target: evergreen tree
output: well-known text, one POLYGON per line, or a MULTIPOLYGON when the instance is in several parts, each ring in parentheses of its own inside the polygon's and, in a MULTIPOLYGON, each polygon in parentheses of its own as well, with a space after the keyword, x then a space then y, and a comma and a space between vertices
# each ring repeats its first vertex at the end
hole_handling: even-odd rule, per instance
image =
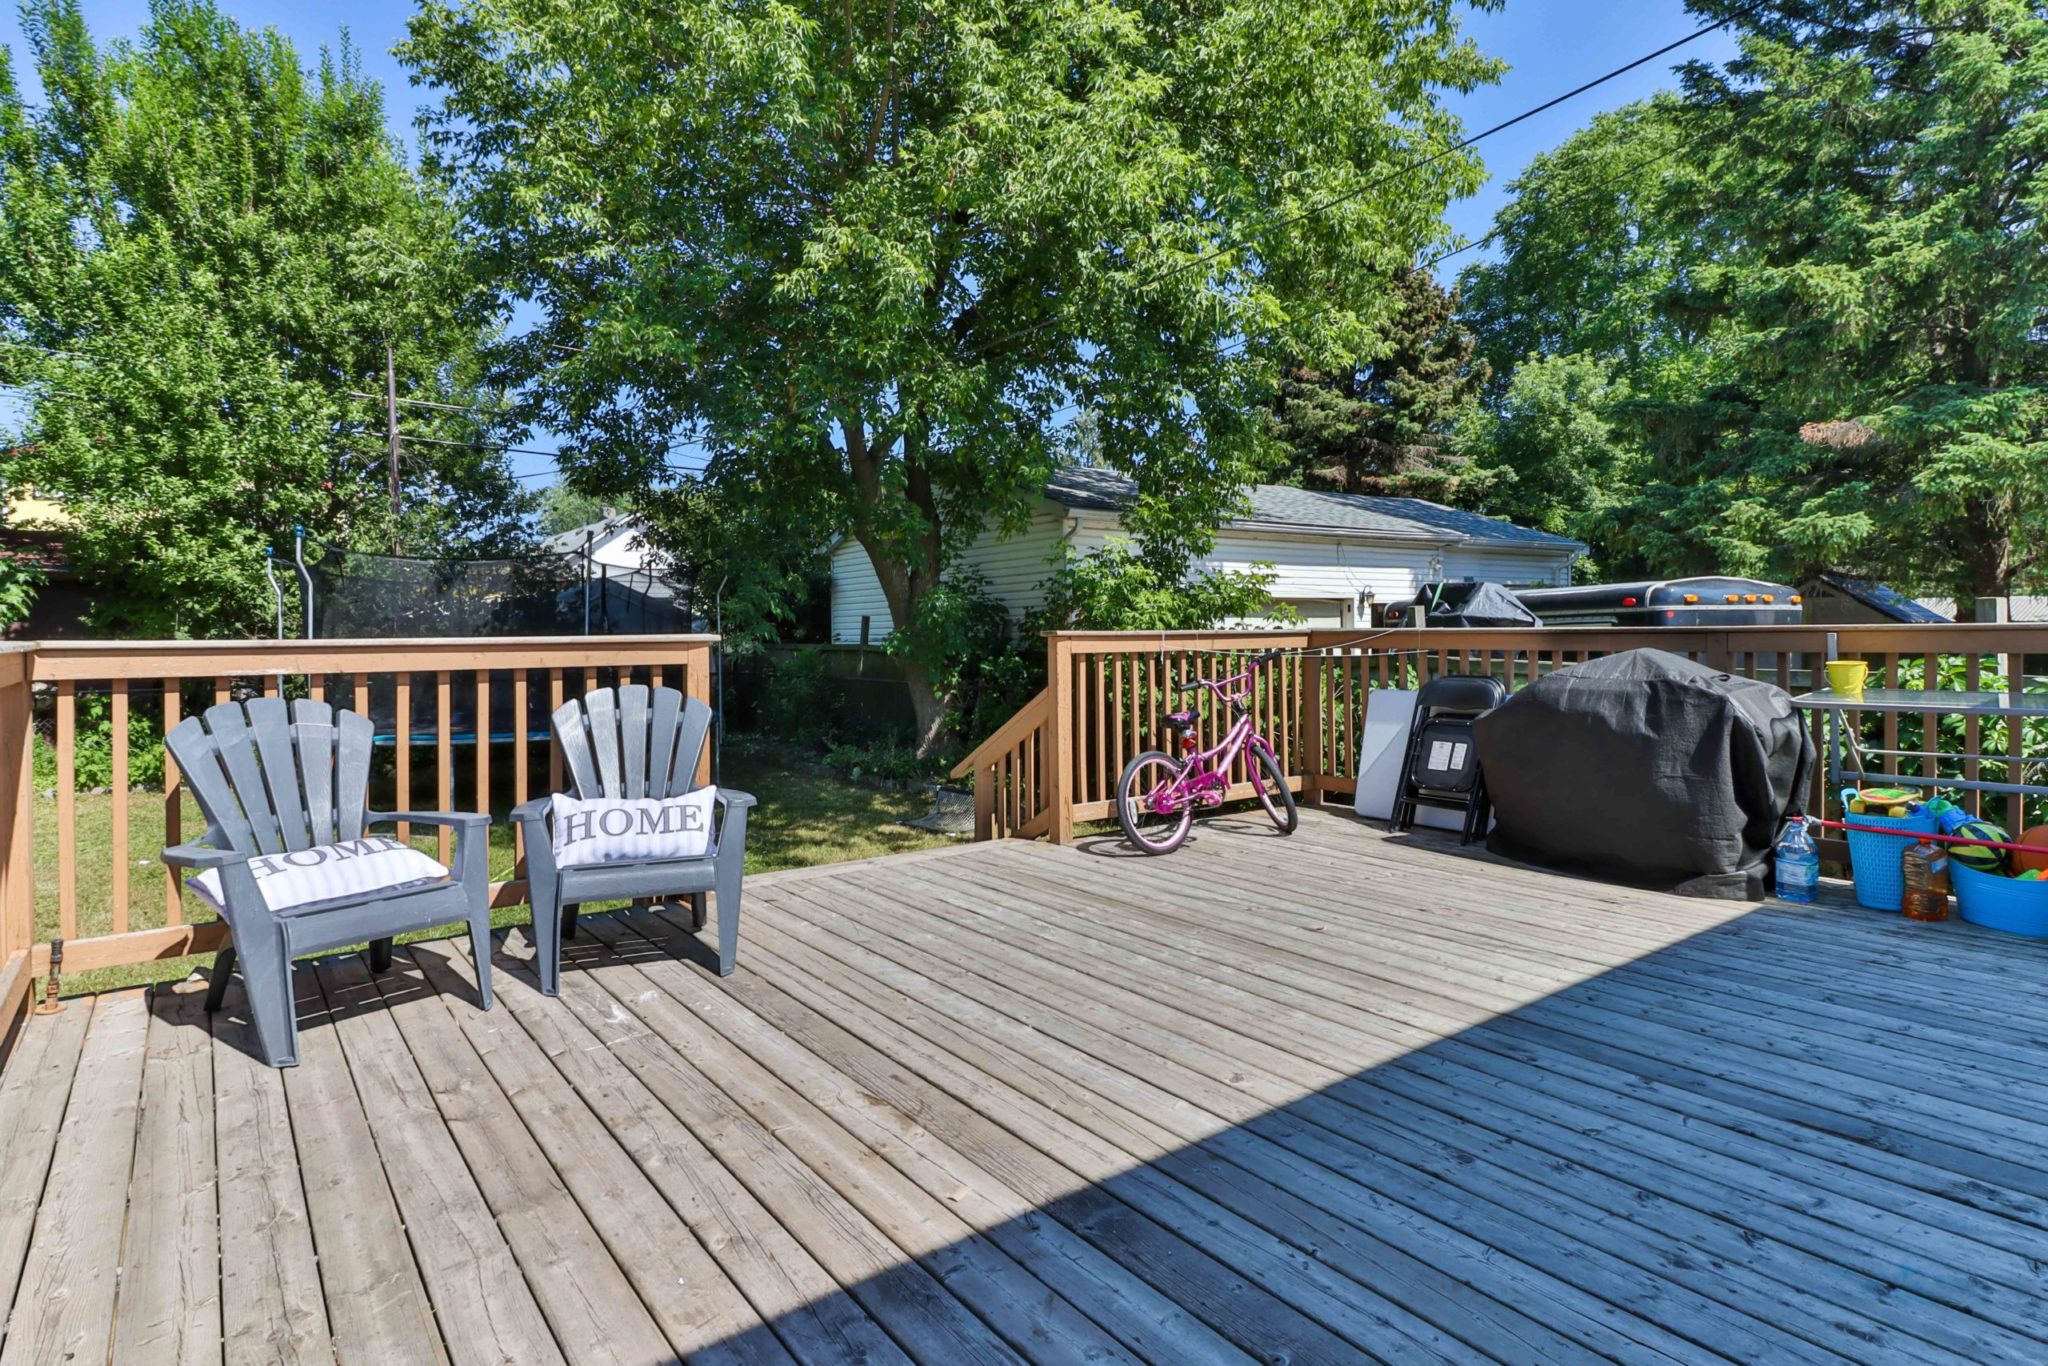
POLYGON ((74 0, 30 0, 23 19, 45 103, 28 105, 0 51, 0 378, 32 393, 23 446, 7 476, 62 498, 70 558, 96 585, 94 624, 104 632, 199 636, 267 632, 271 608, 261 566, 264 546, 285 546, 295 524, 329 545, 429 553, 501 549, 517 540, 527 501, 489 445, 507 435, 502 417, 418 407, 403 409, 403 430, 423 439, 405 449, 400 517, 391 516, 383 404, 351 395, 384 393, 387 343, 394 350, 400 394, 493 408, 503 396, 483 383, 481 348, 492 334, 495 307, 467 278, 453 213, 410 171, 385 131, 382 97, 345 41, 310 73, 275 31, 244 31, 203 0, 156 0, 138 41, 96 45, 74 0))
MULTIPOLYGON (((1996 596, 2048 579, 2048 237, 2039 228, 2048 197, 2048 7, 2036 0, 1771 0, 1694 0, 1702 15, 1731 19, 1741 55, 1724 67, 1689 67, 1681 95, 1606 116, 1531 167, 1501 218, 1504 259, 1465 273, 1466 316, 1487 355, 1510 368, 1490 396, 1497 416, 1529 352, 1600 359, 1623 386, 1601 416, 1629 456, 1606 466, 1620 482, 1588 490, 1589 536, 1608 570, 1753 573, 1795 578, 1814 567, 1851 567, 1920 590, 1996 596)), ((1485 444, 1509 429, 1478 424, 1464 448, 1480 466, 1528 468, 1533 451, 1489 456, 1485 444)), ((1570 450, 1555 447, 1537 464, 1570 467, 1570 450)))
POLYGON ((1359 493, 1443 496, 1455 475, 1444 441, 1454 422, 1487 381, 1487 366, 1474 360, 1475 338, 1456 320, 1456 299, 1425 272, 1409 269, 1396 281, 1396 309, 1364 362, 1325 370, 1299 363, 1286 367, 1275 402, 1275 433, 1287 452, 1286 481, 1307 488, 1359 493))
MULTIPOLYGON (((2048 544, 2048 233, 2048 7, 2035 0, 1782 0, 1738 16, 1742 54, 1723 71, 1697 66, 1686 74, 1687 103, 1728 125, 1705 152, 1697 204, 1713 257, 1699 277, 1734 325, 1735 363, 1767 414, 1749 441, 1727 447, 1708 495, 1729 506, 1760 487, 1783 506, 1765 523, 1781 564, 1850 563, 1965 596, 2002 595, 2041 573, 2048 544), (1869 433, 1841 440, 1846 421, 1869 433)), ((1715 18, 1742 10, 1733 0, 1696 0, 1694 8, 1715 18)))

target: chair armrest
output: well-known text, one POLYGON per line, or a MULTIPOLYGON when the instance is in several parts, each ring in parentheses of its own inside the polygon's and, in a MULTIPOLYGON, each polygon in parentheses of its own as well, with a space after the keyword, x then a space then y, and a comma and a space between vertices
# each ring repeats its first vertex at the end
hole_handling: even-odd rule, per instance
POLYGON ((256 856, 252 853, 232 850, 224 850, 194 843, 184 843, 163 849, 160 858, 165 864, 182 868, 213 869, 222 868, 237 863, 245 863, 256 856))
POLYGON ((743 859, 749 810, 757 804, 756 799, 744 791, 719 789, 716 795, 717 805, 721 808, 715 841, 708 855, 722 864, 729 856, 743 859))
POLYGON ((365 825, 378 825, 403 822, 434 827, 443 826, 460 829, 472 829, 489 825, 492 819, 487 813, 467 812, 400 812, 382 813, 366 812, 365 825))
POLYGON ((533 798, 516 806, 510 813, 510 818, 516 822, 531 822, 545 820, 551 812, 552 796, 533 798))

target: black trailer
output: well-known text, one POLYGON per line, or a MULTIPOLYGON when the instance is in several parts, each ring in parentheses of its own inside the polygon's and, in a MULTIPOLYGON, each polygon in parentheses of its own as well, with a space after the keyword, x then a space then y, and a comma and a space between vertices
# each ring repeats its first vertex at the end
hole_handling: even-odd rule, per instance
POLYGON ((1747 578, 1707 576, 1656 581, 1517 590, 1516 597, 1547 626, 1605 626, 1635 628, 1723 626, 1798 625, 1802 619, 1801 597, 1792 586, 1747 578))

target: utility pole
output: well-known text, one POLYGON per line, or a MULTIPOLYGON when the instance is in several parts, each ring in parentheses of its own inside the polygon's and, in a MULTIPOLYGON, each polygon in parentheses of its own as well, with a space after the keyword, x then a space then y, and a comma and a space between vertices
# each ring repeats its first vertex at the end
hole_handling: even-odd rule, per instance
POLYGON ((401 441, 398 420, 395 374, 395 358, 391 342, 386 342, 386 392, 387 426, 389 442, 388 493, 393 524, 393 555, 401 554, 399 523, 401 514, 400 477, 400 459, 401 441))

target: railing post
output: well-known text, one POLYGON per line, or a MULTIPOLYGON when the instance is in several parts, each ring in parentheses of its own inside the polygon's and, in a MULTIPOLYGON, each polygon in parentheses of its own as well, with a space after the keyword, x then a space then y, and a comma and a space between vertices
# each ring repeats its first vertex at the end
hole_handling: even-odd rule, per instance
POLYGON ((0 755, 6 763, 0 774, 12 797, 0 853, 5 859, 4 886, 0 886, 0 921, 4 921, 4 932, 0 932, 0 959, 31 947, 34 937, 32 812, 34 744, 32 690, 28 668, 29 656, 25 653, 5 662, 5 684, 0 686, 0 755))
POLYGON ((1312 634, 1300 662, 1301 669, 1298 682, 1296 734, 1298 738, 1297 760, 1302 770, 1303 799, 1313 806, 1322 806, 1322 783, 1325 776, 1324 741, 1324 657, 1314 653, 1314 638, 1312 634))
MULTIPOLYGON (((685 696, 704 702, 708 707, 712 704, 710 682, 711 645, 700 643, 693 644, 685 661, 685 696)), ((705 744, 701 752, 695 783, 700 786, 710 783, 712 776, 712 750, 716 735, 715 731, 707 735, 705 744)), ((720 724, 722 718, 714 717, 714 725, 720 724)))
POLYGON ((987 841, 995 837, 995 767, 987 762, 976 764, 973 774, 973 786, 975 841, 987 841))
POLYGON ((31 653, 18 649, 0 658, 0 795, 5 808, 0 824, 0 1057, 6 1054, 16 1025, 27 1008, 32 983, 29 958, 34 936, 33 783, 33 725, 31 653))
POLYGON ((1709 627, 1706 634, 1706 663, 1710 668, 1726 673, 1734 673, 1734 652, 1731 648, 1729 635, 1726 629, 1709 627))
POLYGON ((1044 761, 1050 783, 1048 840, 1054 844, 1067 844, 1073 841, 1073 784, 1075 756, 1070 752, 1072 737, 1072 644, 1060 632, 1048 633, 1048 684, 1051 690, 1044 761))

